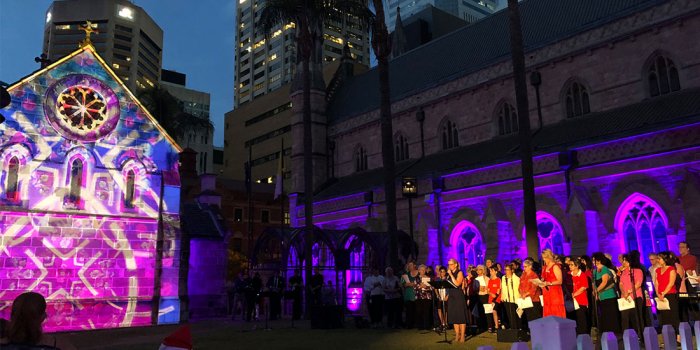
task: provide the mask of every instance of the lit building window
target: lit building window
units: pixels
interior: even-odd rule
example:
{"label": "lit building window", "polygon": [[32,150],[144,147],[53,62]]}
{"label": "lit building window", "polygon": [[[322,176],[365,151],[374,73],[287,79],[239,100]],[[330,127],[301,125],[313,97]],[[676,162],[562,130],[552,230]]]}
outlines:
{"label": "lit building window", "polygon": [[634,193],[621,204],[615,219],[616,231],[620,233],[625,239],[627,251],[638,250],[642,256],[647,256],[651,253],[669,250],[668,239],[667,241],[668,221],[667,216],[660,206],[650,198],[639,193]]}
{"label": "lit building window", "polygon": [[450,241],[453,252],[452,252],[460,264],[480,265],[484,263],[485,250],[486,246],[483,242],[481,234],[474,224],[468,221],[460,221],[454,228],[450,236]]}
{"label": "lit building window", "polygon": [[128,7],[119,5],[118,7],[118,11],[117,15],[121,18],[126,19],[132,21],[134,20],[134,10]]}
{"label": "lit building window", "polygon": [[19,167],[20,165],[18,157],[12,157],[8,164],[8,168],[6,184],[6,197],[8,200],[15,201],[19,200]]}
{"label": "lit building window", "polygon": [[120,65],[116,63],[114,63],[112,64],[113,68],[118,69],[120,68]]}
{"label": "lit building window", "polygon": [[46,23],[49,23],[50,22],[52,18],[52,14],[51,12],[47,12],[46,17]]}
{"label": "lit building window", "polygon": [[71,29],[71,25],[67,24],[63,24],[65,25],[57,25],[54,27],[58,30],[69,30]]}

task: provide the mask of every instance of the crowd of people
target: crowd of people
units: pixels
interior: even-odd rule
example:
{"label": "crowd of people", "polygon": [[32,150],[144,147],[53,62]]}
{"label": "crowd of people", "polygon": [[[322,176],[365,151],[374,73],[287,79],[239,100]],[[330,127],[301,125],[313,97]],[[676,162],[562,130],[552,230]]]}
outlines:
{"label": "crowd of people", "polygon": [[[650,254],[646,269],[637,250],[617,256],[618,266],[614,265],[610,255],[600,252],[587,256],[560,256],[547,249],[541,252],[541,263],[530,257],[524,260],[516,259],[502,264],[487,258],[484,265],[471,265],[451,258],[446,265],[433,267],[409,262],[397,276],[389,266],[381,276],[375,268],[366,279],[364,287],[372,328],[413,328],[445,331],[452,324],[457,342],[464,342],[468,324],[475,332],[495,332],[502,327],[527,331],[529,321],[552,315],[576,321],[578,334],[590,333],[593,326],[601,332],[621,333],[624,329],[635,329],[640,335],[643,328],[649,326],[658,325],[672,325],[678,333],[679,323],[700,320],[697,296],[698,287],[697,260],[691,253],[688,242],[680,242],[678,255],[669,251]],[[679,294],[687,296],[690,291],[690,297],[679,298]]]}

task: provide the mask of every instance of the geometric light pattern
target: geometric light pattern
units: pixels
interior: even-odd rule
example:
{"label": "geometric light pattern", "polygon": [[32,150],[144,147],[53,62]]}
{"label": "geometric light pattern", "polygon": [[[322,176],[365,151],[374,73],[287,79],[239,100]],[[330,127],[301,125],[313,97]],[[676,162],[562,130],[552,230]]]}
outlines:
{"label": "geometric light pattern", "polygon": [[9,88],[13,103],[3,113],[8,119],[0,127],[0,317],[9,318],[12,299],[26,291],[36,291],[48,300],[48,318],[43,327],[48,331],[138,326],[150,324],[156,272],[156,240],[158,232],[159,210],[163,212],[164,241],[159,312],[160,320],[178,321],[179,190],[178,155],[179,149],[157,125],[89,45]]}
{"label": "geometric light pattern", "polygon": [[484,263],[485,247],[482,240],[482,237],[478,229],[469,221],[463,220],[454,227],[450,236],[450,242],[452,249],[452,256],[456,257],[457,260],[464,268],[465,262],[472,265],[479,265]]}

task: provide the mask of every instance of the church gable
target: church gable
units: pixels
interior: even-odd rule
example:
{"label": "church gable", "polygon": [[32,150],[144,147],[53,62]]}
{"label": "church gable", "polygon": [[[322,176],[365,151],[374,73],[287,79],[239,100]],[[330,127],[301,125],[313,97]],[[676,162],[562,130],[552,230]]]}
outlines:
{"label": "church gable", "polygon": [[[154,188],[160,181],[160,171],[166,185],[179,187],[178,160],[179,147],[96,53],[91,45],[87,45],[55,63],[26,77],[8,88],[13,101],[2,113],[8,118],[0,127],[0,156],[8,162],[15,157],[19,163],[17,198],[8,198],[7,192],[14,189],[0,186],[0,205],[11,205],[13,200],[19,205],[33,203],[46,210],[77,209],[95,213],[120,213],[128,207],[137,206],[132,211],[154,216],[158,205],[157,194]],[[13,174],[9,168],[0,173],[0,184],[5,184]],[[73,203],[76,192],[82,189],[81,202]],[[40,193],[29,193],[28,188],[36,186]],[[165,203],[170,205],[175,212],[176,203]],[[79,175],[80,184],[76,184],[74,178]],[[56,202],[47,198],[58,197]],[[171,197],[166,189],[166,198]]]}

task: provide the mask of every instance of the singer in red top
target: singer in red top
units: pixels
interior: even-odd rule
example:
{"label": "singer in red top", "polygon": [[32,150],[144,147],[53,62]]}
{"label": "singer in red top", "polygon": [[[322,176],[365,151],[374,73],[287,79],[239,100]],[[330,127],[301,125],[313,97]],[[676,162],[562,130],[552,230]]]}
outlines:
{"label": "singer in red top", "polygon": [[572,295],[574,299],[578,304],[578,309],[575,310],[577,326],[577,334],[589,334],[589,329],[587,320],[588,308],[588,303],[587,290],[589,287],[589,282],[588,277],[581,269],[586,267],[581,258],[577,258],[569,261],[568,263],[571,273],[573,284]]}
{"label": "singer in red top", "polygon": [[[493,333],[499,329],[499,322],[498,313],[500,312],[501,294],[501,280],[499,277],[498,279],[497,268],[495,264],[489,268],[490,272],[490,278],[487,285],[489,296],[489,303],[494,305],[492,316],[493,322],[488,322],[489,331]],[[488,314],[486,316],[488,321],[491,319]]]}
{"label": "singer in red top", "polygon": [[566,318],[566,313],[563,294],[562,285],[563,280],[562,271],[559,265],[555,263],[553,252],[549,249],[545,249],[542,253],[542,258],[545,264],[542,273],[542,279],[545,283],[545,287],[542,288],[542,293],[544,302],[543,309],[543,317],[552,316],[557,316],[562,318]]}

